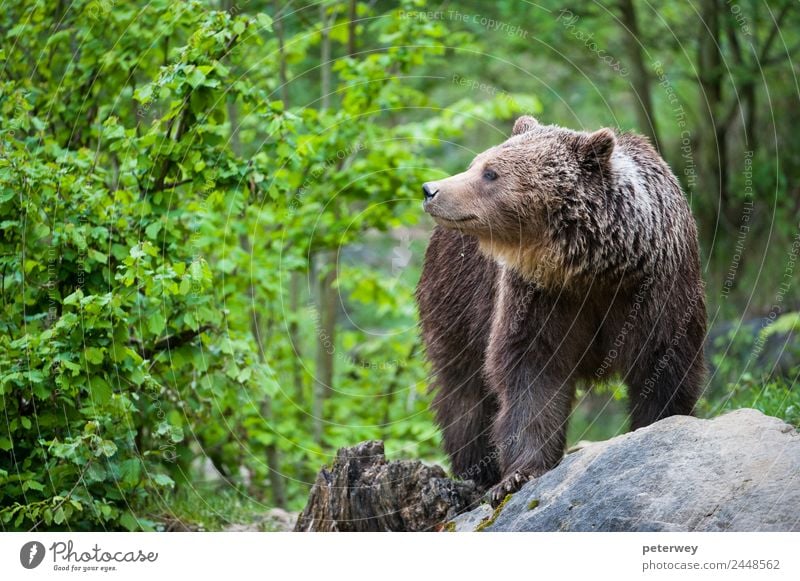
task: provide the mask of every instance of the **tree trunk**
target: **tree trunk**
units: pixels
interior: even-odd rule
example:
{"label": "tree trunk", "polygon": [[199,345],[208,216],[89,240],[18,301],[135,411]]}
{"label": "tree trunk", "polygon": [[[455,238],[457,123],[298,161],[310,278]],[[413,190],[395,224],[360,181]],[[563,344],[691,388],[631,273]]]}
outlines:
{"label": "tree trunk", "polygon": [[356,28],[357,6],[356,0],[349,0],[348,17],[348,46],[347,44],[348,55],[351,56],[356,52]]}
{"label": "tree trunk", "polygon": [[454,481],[448,478],[441,467],[426,465],[419,461],[401,461],[387,462],[382,441],[368,441],[349,448],[340,449],[331,468],[322,468],[311,491],[307,505],[298,518],[295,531],[308,532],[433,531],[442,529],[446,522],[477,504],[481,496],[472,481]]}
{"label": "tree trunk", "polygon": [[660,149],[660,144],[652,100],[652,88],[651,77],[646,67],[636,9],[633,0],[619,0],[622,24],[624,25],[624,42],[633,73],[631,81],[635,93],[637,106],[636,111],[640,131],[649,136],[656,148]]}
{"label": "tree trunk", "polygon": [[[318,254],[319,271],[318,290],[319,318],[317,322],[317,350],[313,398],[312,396],[313,435],[316,442],[321,445],[323,440],[324,426],[324,402],[333,389],[337,302],[338,298],[334,285],[337,275],[336,252],[324,251]],[[320,66],[321,82],[321,111],[327,110],[330,101],[331,47],[329,32],[331,17],[329,17],[324,2],[320,5],[321,31],[321,62]]]}
{"label": "tree trunk", "polygon": [[[288,324],[288,331],[293,353],[293,361],[292,366],[293,374],[294,397],[302,399],[304,390],[303,371],[304,367],[302,364],[303,354],[297,318],[300,309],[302,286],[302,273],[298,271],[292,271],[290,275],[289,288],[289,302],[290,320]],[[288,87],[288,74],[285,50],[285,39],[280,0],[274,0],[273,4],[275,12],[274,27],[279,49],[279,78],[281,86],[280,94],[285,108],[289,109],[291,105]]]}
{"label": "tree trunk", "polygon": [[[722,56],[720,52],[720,13],[719,0],[702,0],[701,8],[700,39],[698,57],[698,73],[700,85],[700,114],[704,116],[708,130],[698,136],[700,152],[698,166],[701,179],[700,185],[706,198],[705,208],[715,223],[724,218],[724,209],[728,207],[728,196],[726,175],[727,155],[727,132],[722,116]],[[725,229],[734,228],[729,224],[724,224]],[[718,228],[708,228],[709,232]]]}
{"label": "tree trunk", "polygon": [[321,36],[321,60],[320,65],[321,85],[321,109],[324,110],[328,108],[330,99],[331,55],[331,48],[329,32],[329,28],[331,20],[327,13],[326,3],[321,1],[320,6]]}
{"label": "tree trunk", "polygon": [[326,251],[319,254],[320,269],[319,284],[319,306],[317,326],[317,353],[314,383],[315,390],[312,406],[312,413],[314,420],[314,436],[317,443],[322,443],[324,420],[324,402],[329,396],[333,389],[334,364],[336,345],[336,319],[338,303],[338,294],[334,286],[337,276],[336,251]]}
{"label": "tree trunk", "polygon": [[[282,507],[286,505],[286,498],[284,477],[280,470],[281,462],[280,453],[276,443],[266,445],[266,460],[269,473],[274,506]],[[254,283],[252,279],[252,272],[248,287],[248,296],[250,300],[250,321],[251,333],[257,346],[258,358],[261,364],[266,362],[261,335],[263,329],[260,312],[256,305],[256,296]],[[274,423],[274,417],[271,397],[265,396],[261,406],[261,415],[271,428]],[[248,237],[246,233],[240,235],[240,246],[248,255],[252,255],[252,248]]]}
{"label": "tree trunk", "polygon": [[289,108],[288,81],[287,64],[285,54],[285,40],[283,24],[283,16],[281,13],[281,4],[280,0],[274,0],[273,4],[275,12],[273,25],[278,42],[279,54],[279,78],[281,85],[281,99],[283,100],[285,108]]}

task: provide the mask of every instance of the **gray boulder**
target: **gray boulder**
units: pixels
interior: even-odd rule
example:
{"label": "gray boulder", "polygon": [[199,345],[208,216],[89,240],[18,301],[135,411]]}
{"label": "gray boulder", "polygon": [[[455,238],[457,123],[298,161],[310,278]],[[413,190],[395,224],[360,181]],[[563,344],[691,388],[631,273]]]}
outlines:
{"label": "gray boulder", "polygon": [[455,519],[445,530],[524,531],[800,531],[800,434],[785,422],[752,409],[741,409],[710,420],[676,416],[604,442],[595,443],[567,457],[553,470],[526,485],[493,512],[485,504]]}

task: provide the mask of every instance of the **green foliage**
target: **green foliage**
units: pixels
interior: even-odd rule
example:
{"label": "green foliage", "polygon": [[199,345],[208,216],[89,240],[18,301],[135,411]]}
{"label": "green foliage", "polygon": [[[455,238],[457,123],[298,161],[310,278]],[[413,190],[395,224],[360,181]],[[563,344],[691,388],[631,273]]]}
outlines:
{"label": "green foliage", "polygon": [[800,331],[800,313],[796,312],[791,312],[780,316],[771,324],[764,327],[761,332],[759,338],[761,340],[765,340],[773,335],[790,333]]}
{"label": "green foliage", "polygon": [[[162,527],[163,498],[186,498],[186,488],[212,465],[232,487],[222,493],[300,505],[315,471],[338,446],[368,438],[387,437],[397,453],[441,459],[426,402],[426,379],[414,332],[395,337],[346,328],[335,343],[337,396],[326,399],[323,440],[314,441],[308,415],[318,331],[310,294],[292,297],[285,281],[297,275],[313,286],[310,258],[327,249],[344,249],[370,234],[416,222],[416,192],[430,147],[414,137],[453,138],[483,117],[509,118],[520,110],[496,98],[477,104],[463,101],[436,121],[422,123],[401,111],[428,103],[426,95],[401,81],[413,68],[445,55],[445,26],[400,18],[394,10],[357,28],[379,48],[357,58],[342,56],[333,67],[333,107],[279,100],[282,59],[300,69],[316,59],[308,53],[322,42],[320,28],[285,39],[283,53],[268,14],[217,11],[200,2],[156,2],[75,2],[66,10],[55,3],[18,2],[0,15],[5,66],[0,85],[0,266],[3,316],[0,325],[0,516],[3,529],[150,529]],[[386,275],[391,263],[365,268],[355,262],[341,269],[341,294],[357,310],[414,329],[414,270],[394,280]],[[344,10],[332,4],[330,42],[341,47],[349,42]],[[278,478],[285,483],[287,500],[270,497]],[[300,344],[293,344],[286,327],[297,326]]]}
{"label": "green foliage", "polygon": [[734,324],[728,332],[720,334],[712,341],[709,350],[712,355],[709,362],[711,369],[709,384],[704,399],[700,401],[699,412],[709,418],[725,411],[744,407],[752,407],[760,410],[766,414],[776,416],[796,426],[800,425],[800,393],[797,388],[799,366],[786,370],[777,369],[781,358],[796,363],[800,358],[800,350],[792,335],[798,331],[798,313],[790,312],[778,317],[756,322],[761,326],[760,330],[745,322]]}
{"label": "green foliage", "polygon": [[796,386],[797,374],[792,382],[782,378],[769,379],[761,377],[757,378],[745,373],[736,384],[732,386],[725,398],[714,407],[708,410],[715,415],[722,411],[728,411],[746,407],[758,409],[767,415],[778,417],[800,429],[800,391]]}
{"label": "green foliage", "polygon": [[217,485],[205,486],[201,484],[193,487],[179,487],[164,494],[155,502],[150,502],[148,518],[156,523],[156,531],[217,531],[229,528],[233,524],[246,527],[247,530],[270,531],[276,528],[274,519],[269,518],[269,507],[255,498],[244,495],[234,489],[220,489]]}

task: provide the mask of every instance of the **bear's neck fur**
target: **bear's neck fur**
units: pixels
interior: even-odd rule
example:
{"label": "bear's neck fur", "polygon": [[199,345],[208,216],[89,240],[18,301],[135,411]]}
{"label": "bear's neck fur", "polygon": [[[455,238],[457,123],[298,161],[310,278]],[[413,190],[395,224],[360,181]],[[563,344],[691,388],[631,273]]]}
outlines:
{"label": "bear's neck fur", "polygon": [[568,267],[558,251],[543,244],[537,245],[529,245],[518,242],[508,242],[494,238],[490,240],[480,240],[480,249],[486,256],[495,260],[501,267],[512,269],[525,279],[545,288],[563,286],[572,281],[577,273],[576,268]]}

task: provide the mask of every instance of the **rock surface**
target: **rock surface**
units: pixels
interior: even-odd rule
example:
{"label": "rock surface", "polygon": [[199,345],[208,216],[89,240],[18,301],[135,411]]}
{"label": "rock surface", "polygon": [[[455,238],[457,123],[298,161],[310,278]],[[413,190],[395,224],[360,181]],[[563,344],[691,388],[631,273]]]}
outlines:
{"label": "rock surface", "polygon": [[462,482],[449,479],[442,467],[426,465],[418,461],[386,461],[383,442],[367,441],[352,447],[339,449],[332,467],[322,469],[318,475],[305,508],[298,518],[294,531],[428,531],[440,529],[448,520],[477,503],[480,497],[472,481]]}
{"label": "rock surface", "polygon": [[710,420],[681,416],[671,417],[631,433],[591,445],[567,457],[555,469],[528,483],[494,512],[483,505],[454,519],[446,530],[523,531],[800,531],[800,434],[784,422],[751,409],[741,409]]}

